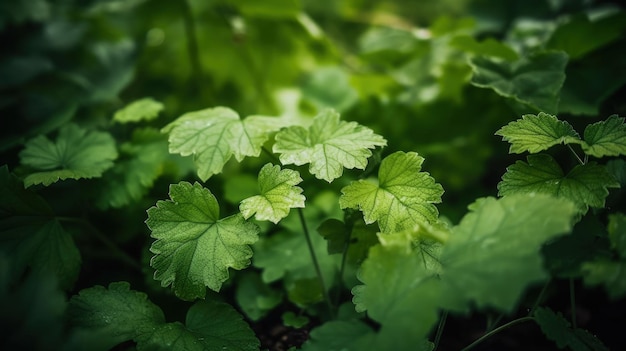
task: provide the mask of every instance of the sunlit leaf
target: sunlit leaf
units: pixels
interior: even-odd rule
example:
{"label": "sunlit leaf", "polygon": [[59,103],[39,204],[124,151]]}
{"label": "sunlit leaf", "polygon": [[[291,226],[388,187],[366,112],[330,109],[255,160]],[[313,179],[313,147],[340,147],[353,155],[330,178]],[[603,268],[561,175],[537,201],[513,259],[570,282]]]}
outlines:
{"label": "sunlit leaf", "polygon": [[624,118],[616,115],[611,115],[607,120],[588,125],[584,132],[584,138],[583,149],[586,154],[597,157],[612,156],[626,155],[626,124],[624,124]]}
{"label": "sunlit leaf", "polygon": [[148,121],[156,118],[163,109],[164,108],[163,104],[149,97],[137,100],[127,105],[122,109],[117,111],[114,115],[113,120],[120,123],[138,122],[144,120]]}
{"label": "sunlit leaf", "polygon": [[522,153],[527,151],[531,153],[536,153],[558,144],[582,143],[578,134],[568,122],[560,121],[554,116],[541,112],[537,115],[528,114],[522,116],[522,119],[510,123],[498,130],[495,134],[503,137],[503,141],[508,141],[511,145],[509,151],[511,153]]}

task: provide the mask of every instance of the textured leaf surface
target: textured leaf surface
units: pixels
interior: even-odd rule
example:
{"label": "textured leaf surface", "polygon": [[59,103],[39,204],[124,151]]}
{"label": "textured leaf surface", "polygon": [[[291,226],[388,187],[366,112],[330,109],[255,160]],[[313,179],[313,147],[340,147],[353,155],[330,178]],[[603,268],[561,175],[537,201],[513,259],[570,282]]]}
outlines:
{"label": "textured leaf surface", "polygon": [[146,121],[155,119],[164,108],[163,104],[149,97],[147,98],[139,99],[129,104],[122,109],[117,111],[114,115],[113,120],[120,123],[138,122],[146,119]]}
{"label": "textured leaf surface", "polygon": [[113,161],[118,157],[114,139],[107,133],[83,129],[74,124],[67,124],[60,129],[55,143],[42,135],[28,141],[25,148],[20,154],[21,163],[37,171],[27,176],[24,181],[26,187],[37,184],[49,185],[60,180],[71,179],[91,178],[101,176],[103,172],[113,166]]}
{"label": "textured leaf surface", "polygon": [[471,210],[452,231],[452,235],[442,250],[440,259],[443,266],[442,281],[445,287],[444,295],[455,297],[449,303],[461,295],[466,302],[472,301],[480,308],[489,306],[505,311],[510,311],[516,307],[519,298],[529,284],[542,280],[547,276],[543,269],[540,248],[547,241],[561,234],[567,233],[572,228],[572,219],[576,212],[574,205],[569,201],[544,195],[525,194],[508,196],[498,200],[494,198],[483,198],[470,206]]}
{"label": "textured leaf surface", "polygon": [[511,143],[509,153],[522,153],[527,151],[531,153],[536,153],[558,144],[582,143],[578,134],[568,122],[560,121],[554,116],[541,112],[537,115],[528,114],[521,117],[522,119],[512,122],[498,130],[495,134],[503,137],[503,140]]}
{"label": "textured leaf surface", "polygon": [[222,107],[216,107],[187,113],[163,128],[162,132],[169,133],[169,151],[184,156],[193,155],[195,163],[198,169],[198,175],[204,182],[213,175],[221,172],[227,161],[234,155],[238,162],[247,156],[259,156],[264,142],[268,140],[270,133],[279,129],[283,126],[283,121],[277,118],[258,116],[249,116],[242,121],[236,112],[228,108]]}
{"label": "textured leaf surface", "polygon": [[473,57],[470,62],[474,73],[471,83],[477,86],[491,89],[500,95],[530,106],[539,111],[544,111],[548,113],[556,113],[557,109],[559,93],[565,79],[565,69],[568,58],[564,52],[543,52],[511,62],[494,60],[483,57]]}
{"label": "textured leaf surface", "polygon": [[535,312],[534,317],[536,322],[548,339],[552,340],[561,349],[567,347],[574,351],[608,351],[608,349],[595,337],[584,330],[578,328],[572,329],[570,324],[559,312],[558,314],[547,308],[539,307]]}
{"label": "textured leaf surface", "polygon": [[281,170],[279,165],[266,164],[259,172],[258,183],[260,194],[243,200],[240,205],[240,210],[243,216],[247,219],[256,214],[255,218],[258,220],[268,220],[274,223],[277,223],[288,215],[291,208],[303,208],[305,205],[305,198],[302,194],[302,188],[295,186],[300,183],[302,179],[297,171],[288,169]]}
{"label": "textured leaf surface", "polygon": [[378,174],[378,184],[367,180],[360,180],[352,183],[342,189],[342,195],[339,200],[341,208],[351,208],[363,211],[365,222],[369,224],[377,221],[382,233],[387,233],[409,228],[423,223],[436,222],[438,215],[437,208],[432,204],[441,202],[442,188],[427,172],[421,172],[421,168],[424,158],[413,152],[397,152],[385,158],[381,163]]}
{"label": "textured leaf surface", "polygon": [[246,221],[239,214],[219,219],[219,207],[217,201],[211,192],[197,183],[182,182],[170,186],[170,200],[158,201],[155,207],[149,209],[146,223],[152,232],[151,236],[156,239],[149,250],[156,255],[151,259],[151,265],[155,270],[155,279],[160,280],[163,286],[171,285],[177,296],[185,300],[205,297],[206,287],[218,292],[223,282],[228,278],[228,268],[243,269],[249,265],[252,252],[250,245],[257,241],[259,229],[255,224]]}
{"label": "textured leaf surface", "polygon": [[365,169],[368,159],[372,154],[371,150],[377,146],[386,146],[386,140],[369,129],[354,122],[348,122],[340,121],[338,113],[331,110],[326,110],[315,117],[312,124],[308,129],[298,126],[289,127],[280,131],[276,136],[276,142],[273,147],[273,151],[280,154],[280,161],[284,164],[290,164],[301,165],[310,163],[309,171],[318,178],[330,182],[343,174],[343,168],[354,169],[352,168]]}
{"label": "textured leaf surface", "polygon": [[582,212],[586,212],[589,206],[599,208],[604,206],[606,198],[609,192],[607,188],[619,187],[619,183],[607,172],[606,167],[592,162],[584,165],[577,165],[566,175],[551,155],[539,154],[527,156],[528,163],[519,161],[507,168],[507,172],[503,175],[502,180],[498,185],[499,195],[504,196],[522,193],[540,193],[568,199],[576,204]]}
{"label": "textured leaf surface", "polygon": [[616,115],[612,115],[605,121],[598,122],[587,126],[584,132],[584,140],[583,149],[586,154],[597,157],[612,156],[626,155],[626,126],[624,123],[624,118]]}

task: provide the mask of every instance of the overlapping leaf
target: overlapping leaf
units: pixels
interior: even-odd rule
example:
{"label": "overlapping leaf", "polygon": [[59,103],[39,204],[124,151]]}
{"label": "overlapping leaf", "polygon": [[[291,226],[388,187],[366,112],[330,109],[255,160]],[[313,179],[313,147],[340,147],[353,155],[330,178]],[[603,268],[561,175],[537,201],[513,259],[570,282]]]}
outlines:
{"label": "overlapping leaf", "polygon": [[585,330],[577,328],[572,328],[570,323],[559,313],[558,314],[547,308],[539,307],[536,311],[534,315],[535,320],[545,335],[551,340],[561,349],[567,347],[574,351],[608,351],[608,348],[602,344],[602,342]]}
{"label": "overlapping leaf", "polygon": [[155,279],[160,280],[163,286],[171,285],[176,295],[185,301],[205,297],[206,287],[218,292],[223,282],[228,278],[228,268],[242,269],[248,266],[252,253],[250,246],[258,239],[259,228],[255,224],[248,222],[239,214],[220,219],[218,202],[211,192],[197,183],[181,182],[170,186],[170,200],[158,201],[155,207],[149,208],[146,223],[152,232],[151,236],[156,239],[149,250],[156,255],[151,259],[151,265],[155,270]]}
{"label": "overlapping leaf", "polygon": [[594,207],[603,207],[608,193],[608,188],[619,187],[619,183],[607,172],[606,167],[591,162],[583,165],[577,165],[566,175],[551,155],[544,154],[527,156],[528,163],[519,161],[507,168],[507,172],[503,175],[502,180],[498,185],[499,195],[504,196],[522,193],[540,193],[565,198],[575,203],[579,208],[581,212],[586,212],[589,206]]}
{"label": "overlapping leaf", "polygon": [[339,200],[341,207],[357,209],[363,212],[365,221],[369,224],[377,221],[381,231],[385,233],[398,231],[425,223],[435,223],[439,214],[433,203],[440,203],[443,189],[427,172],[420,172],[424,158],[413,152],[397,152],[385,158],[381,163],[378,175],[378,184],[367,180],[360,180],[352,183],[342,189],[342,195]]}
{"label": "overlapping leaf", "polygon": [[28,141],[25,148],[20,154],[21,163],[36,170],[25,178],[24,182],[26,187],[37,184],[49,185],[60,180],[71,179],[91,178],[101,176],[103,172],[113,166],[113,161],[118,157],[114,139],[107,133],[84,129],[74,124],[67,124],[60,129],[55,143],[42,135]]}
{"label": "overlapping leaf", "polygon": [[343,174],[343,168],[353,169],[351,168],[365,169],[368,159],[372,154],[371,150],[377,146],[386,146],[386,140],[369,129],[354,122],[348,122],[340,121],[338,113],[331,110],[326,110],[315,117],[312,124],[308,129],[298,126],[289,127],[280,131],[276,136],[276,142],[272,150],[280,155],[280,161],[284,164],[290,164],[301,165],[310,163],[309,171],[318,178],[330,182]]}
{"label": "overlapping leaf", "polygon": [[511,143],[509,153],[522,153],[527,151],[531,153],[536,153],[558,144],[582,143],[578,134],[568,122],[560,121],[555,116],[541,112],[537,115],[528,114],[522,116],[522,119],[512,122],[498,130],[495,134],[503,137],[503,140]]}
{"label": "overlapping leaf", "polygon": [[584,140],[583,149],[586,154],[597,157],[612,156],[626,155],[626,126],[624,123],[624,118],[616,115],[612,115],[605,121],[598,122],[587,126],[584,132]]}
{"label": "overlapping leaf", "polygon": [[213,175],[221,172],[226,162],[234,155],[237,161],[241,161],[245,156],[259,156],[264,142],[268,140],[270,133],[279,129],[283,126],[283,121],[277,118],[258,116],[249,116],[242,121],[236,112],[228,108],[222,107],[216,107],[187,113],[163,128],[162,132],[169,133],[169,152],[178,153],[184,156],[193,155],[195,163],[198,169],[198,175],[204,182]]}
{"label": "overlapping leaf", "polygon": [[114,115],[113,120],[120,123],[125,123],[138,122],[144,120],[150,120],[155,119],[164,108],[163,104],[151,98],[147,97],[134,101],[126,106],[122,109],[117,111]]}
{"label": "overlapping leaf", "polygon": [[268,220],[274,223],[277,223],[288,215],[291,208],[303,208],[305,205],[305,198],[302,194],[302,189],[296,186],[303,180],[297,171],[288,169],[281,170],[280,166],[276,165],[267,164],[260,170],[258,178],[259,189],[261,194],[244,199],[240,205],[240,210],[243,216],[247,219],[256,214],[255,218],[258,220]]}

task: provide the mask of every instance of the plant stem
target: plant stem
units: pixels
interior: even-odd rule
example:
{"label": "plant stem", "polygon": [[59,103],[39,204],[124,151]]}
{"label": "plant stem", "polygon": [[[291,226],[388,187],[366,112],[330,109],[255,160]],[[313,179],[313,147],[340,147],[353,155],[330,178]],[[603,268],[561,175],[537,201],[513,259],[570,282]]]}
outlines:
{"label": "plant stem", "polygon": [[200,55],[196,30],[196,25],[191,6],[188,0],[182,0],[180,3],[182,7],[182,12],[189,60],[191,69],[190,76],[190,82],[191,86],[195,91],[200,92],[202,73],[200,59]]}
{"label": "plant stem", "polygon": [[570,298],[571,320],[572,326],[575,330],[577,328],[576,307],[575,290],[574,283],[574,279],[570,277],[569,282]]}
{"label": "plant stem", "polygon": [[579,156],[572,147],[571,145],[567,144],[567,146],[569,149],[573,154],[577,160],[581,165],[585,165],[586,162],[582,159]]}
{"label": "plant stem", "polygon": [[542,299],[546,292],[548,287],[551,282],[549,279],[544,285],[537,298],[535,302],[530,310],[528,314],[528,316],[532,316],[537,308],[541,302]]}
{"label": "plant stem", "polygon": [[348,235],[343,248],[342,257],[339,274],[339,287],[338,287],[335,299],[335,305],[339,306],[339,300],[341,295],[341,291],[343,287],[343,276],[345,269],[347,257],[348,250],[350,246],[350,243],[352,234],[353,222],[351,222],[346,226],[346,230]]}
{"label": "plant stem", "polygon": [[467,351],[473,348],[487,339],[492,336],[498,333],[515,325],[528,321],[534,320],[534,317],[521,317],[523,318],[516,319],[497,328],[487,333],[460,351]]}
{"label": "plant stem", "polygon": [[491,317],[487,324],[486,331],[487,332],[493,331],[502,319],[504,317],[504,313],[500,313],[495,319],[491,320]]}
{"label": "plant stem", "polygon": [[437,330],[434,341],[434,346],[433,351],[436,351],[439,345],[443,332],[447,318],[448,314],[448,311],[443,311],[442,316],[441,316]]}
{"label": "plant stem", "polygon": [[303,212],[302,208],[297,208],[299,217],[305,236],[314,267],[320,283],[329,312],[331,318],[334,318],[334,311],[327,288],[326,287],[324,280],[319,263],[316,256],[314,249],[306,223]]}

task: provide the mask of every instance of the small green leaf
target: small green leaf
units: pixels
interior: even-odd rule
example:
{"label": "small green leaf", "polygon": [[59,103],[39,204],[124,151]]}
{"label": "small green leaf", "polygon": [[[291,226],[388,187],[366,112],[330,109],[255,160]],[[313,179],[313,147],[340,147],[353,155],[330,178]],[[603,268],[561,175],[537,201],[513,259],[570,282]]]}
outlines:
{"label": "small green leaf", "polygon": [[259,229],[255,224],[245,221],[239,213],[219,220],[219,207],[217,201],[211,192],[197,183],[181,182],[170,186],[170,200],[158,201],[155,207],[149,208],[146,223],[152,232],[151,236],[156,239],[149,250],[156,255],[151,259],[151,265],[155,270],[155,279],[160,280],[163,287],[171,284],[176,295],[181,299],[188,300],[205,297],[206,287],[218,292],[223,282],[228,278],[228,268],[242,269],[248,266],[253,253],[249,246],[258,240]]}
{"label": "small green leaf", "polygon": [[586,154],[597,157],[626,155],[626,126],[624,123],[625,118],[612,115],[605,121],[598,122],[587,126],[584,132],[584,137],[583,150]]}
{"label": "small green leaf", "polygon": [[147,97],[142,99],[137,100],[127,105],[122,109],[117,111],[114,115],[113,120],[120,123],[138,122],[144,120],[148,121],[155,119],[164,108],[163,104],[151,98]]}
{"label": "small green leaf", "polygon": [[198,169],[198,175],[204,182],[213,175],[221,172],[227,161],[234,155],[237,161],[241,161],[246,156],[259,156],[261,152],[261,147],[268,139],[271,133],[281,128],[284,121],[278,118],[258,116],[249,116],[242,121],[236,112],[228,108],[222,107],[216,107],[187,113],[166,126],[161,130],[165,133],[169,133],[169,153],[177,153],[183,156],[193,155],[195,163]]}
{"label": "small green leaf", "polygon": [[284,164],[302,165],[310,162],[309,171],[319,179],[324,179],[329,183],[343,174],[343,168],[354,169],[365,169],[368,159],[372,154],[371,150],[377,146],[386,146],[386,140],[369,129],[354,122],[348,122],[340,121],[338,113],[331,110],[326,110],[315,117],[312,124],[308,129],[298,126],[289,127],[280,131],[276,136],[276,142],[272,150],[280,155],[280,161]]}
{"label": "small green leaf", "polygon": [[260,320],[271,310],[282,302],[283,298],[283,294],[279,291],[262,281],[259,273],[255,271],[244,271],[237,275],[237,280],[235,296],[238,305],[248,318],[254,321]]}
{"label": "small green leaf", "polygon": [[244,218],[247,219],[256,214],[255,218],[260,221],[267,220],[277,223],[288,215],[291,208],[303,208],[305,205],[305,198],[302,194],[302,188],[295,186],[300,183],[302,179],[297,171],[288,169],[281,170],[280,166],[276,165],[267,164],[260,170],[258,178],[259,189],[261,194],[244,199],[241,203],[239,208]]}
{"label": "small green leaf", "polygon": [[131,290],[129,284],[125,282],[116,282],[109,284],[108,288],[97,286],[79,291],[78,295],[72,297],[69,304],[69,316],[73,325],[81,327],[98,329],[106,334],[117,343],[135,339],[141,335],[150,332],[166,321],[160,308],[147,299],[146,294]]}
{"label": "small green leaf", "polygon": [[619,183],[608,173],[605,166],[591,162],[587,164],[575,166],[566,176],[552,156],[546,154],[528,155],[528,163],[519,160],[513,165],[509,166],[501,181],[498,185],[499,195],[505,196],[522,193],[541,193],[564,198],[574,202],[582,213],[586,212],[589,206],[599,208],[604,207],[605,199],[609,193],[607,188],[619,187]]}
{"label": "small green leaf", "polygon": [[491,59],[483,57],[474,57],[469,61],[474,73],[471,83],[476,86],[491,89],[500,95],[529,106],[538,111],[543,111],[556,114],[560,90],[565,80],[565,69],[568,59],[567,55],[563,52],[542,52],[511,62]]}
{"label": "small green leaf", "polygon": [[308,317],[301,315],[297,315],[293,312],[292,311],[288,311],[284,313],[283,313],[281,317],[282,320],[284,325],[288,327],[299,328],[301,328],[307,325],[310,321]]}
{"label": "small green leaf", "polygon": [[582,265],[582,268],[584,280],[586,285],[596,285],[603,284],[609,296],[613,299],[618,299],[626,296],[626,261],[620,261],[598,260],[599,261],[587,262]]}
{"label": "small green leaf", "polygon": [[441,202],[442,188],[427,172],[420,172],[424,158],[413,152],[397,152],[386,157],[381,163],[378,175],[378,184],[371,181],[361,180],[352,183],[342,189],[342,195],[339,200],[341,208],[351,208],[361,210],[364,215],[365,223],[370,224],[377,221],[381,231],[385,233],[400,231],[424,223],[433,223],[437,221],[438,213],[437,208],[432,204]]}
{"label": "small green leaf", "polygon": [[350,351],[365,350],[369,349],[373,350],[377,349],[373,343],[376,334],[368,325],[358,320],[354,319],[348,321],[336,320],[325,323],[311,331],[309,340],[302,346],[302,351]]}
{"label": "small green leaf", "polygon": [[74,124],[69,124],[62,127],[59,131],[56,142],[53,142],[46,137],[41,135],[27,142],[25,149],[20,152],[21,163],[38,171],[27,176],[24,181],[26,187],[37,184],[49,185],[60,180],[100,177],[104,171],[113,166],[113,161],[118,157],[114,139],[107,133],[83,129]]}
{"label": "small green leaf", "polygon": [[578,134],[568,122],[560,121],[554,116],[541,112],[537,115],[528,114],[522,116],[522,119],[512,122],[498,130],[495,134],[503,137],[503,140],[511,143],[509,153],[522,153],[527,151],[531,153],[536,153],[558,144],[582,143]]}
{"label": "small green leaf", "polygon": [[514,50],[505,44],[491,38],[488,38],[480,42],[468,35],[460,35],[453,37],[450,41],[450,45],[460,49],[467,53],[471,53],[476,55],[496,57],[511,61],[517,60],[519,56]]}
{"label": "small green leaf", "polygon": [[617,213],[609,215],[608,232],[611,243],[612,248],[616,250],[622,259],[626,259],[626,215],[622,213]]}
{"label": "small green leaf", "polygon": [[608,348],[602,344],[602,342],[583,329],[572,329],[570,323],[563,317],[561,313],[556,313],[548,308],[540,307],[535,310],[534,317],[535,321],[539,326],[548,339],[554,341],[557,346],[562,349],[567,347],[573,351],[608,351]]}

